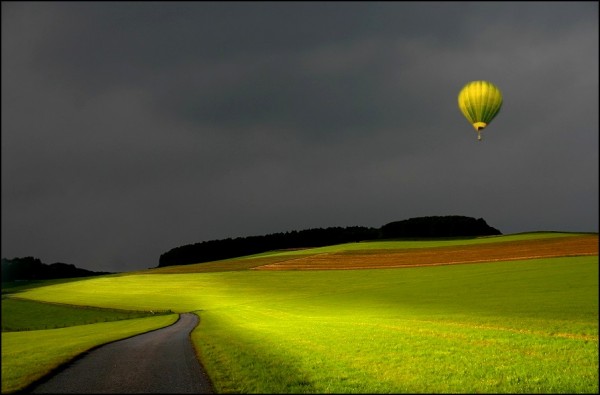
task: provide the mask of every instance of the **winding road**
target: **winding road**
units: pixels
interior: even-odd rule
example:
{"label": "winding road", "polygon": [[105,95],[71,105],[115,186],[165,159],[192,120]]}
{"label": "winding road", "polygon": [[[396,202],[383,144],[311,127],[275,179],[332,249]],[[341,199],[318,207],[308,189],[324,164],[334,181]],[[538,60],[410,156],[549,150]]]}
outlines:
{"label": "winding road", "polygon": [[48,393],[59,394],[76,393],[80,394],[101,393],[118,393],[122,394],[143,393],[185,393],[210,394],[214,392],[209,379],[196,357],[189,335],[200,319],[194,314],[184,312],[176,323],[167,327],[104,345],[89,352],[78,358],[58,373],[31,389],[31,393]]}

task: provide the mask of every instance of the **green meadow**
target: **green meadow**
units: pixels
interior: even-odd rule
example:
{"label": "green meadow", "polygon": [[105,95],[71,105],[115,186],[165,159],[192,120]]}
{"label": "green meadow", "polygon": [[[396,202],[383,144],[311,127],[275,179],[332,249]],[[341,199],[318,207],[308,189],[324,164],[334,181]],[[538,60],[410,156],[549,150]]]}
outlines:
{"label": "green meadow", "polygon": [[1,313],[2,321],[2,331],[5,332],[39,330],[40,329],[50,329],[103,322],[107,322],[152,316],[159,314],[167,314],[167,312],[158,312],[130,311],[111,309],[104,309],[89,307],[75,307],[64,305],[37,302],[24,299],[12,298],[4,298],[3,296]]}
{"label": "green meadow", "polygon": [[[314,271],[249,271],[252,259],[323,252],[324,248],[270,253],[212,263],[165,268],[114,276],[105,276],[23,289],[18,293],[19,299],[132,311],[196,312],[202,321],[192,334],[192,340],[217,392],[230,393],[598,393],[598,256],[550,258],[476,264],[390,269]],[[106,342],[106,334],[123,337],[172,323],[177,316],[165,315],[51,329],[2,333],[2,393],[16,391],[84,348]],[[478,239],[363,243],[323,247],[328,250],[417,248],[550,237],[566,234],[534,233]],[[73,348],[62,352],[53,348],[58,344]],[[88,339],[84,346],[75,345],[83,338]]]}

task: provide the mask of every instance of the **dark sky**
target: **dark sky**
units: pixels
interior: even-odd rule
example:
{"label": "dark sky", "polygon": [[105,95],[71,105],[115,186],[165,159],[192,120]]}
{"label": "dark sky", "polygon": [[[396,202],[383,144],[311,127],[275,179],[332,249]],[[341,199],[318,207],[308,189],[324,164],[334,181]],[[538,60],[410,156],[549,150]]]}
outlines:
{"label": "dark sky", "polygon": [[[2,258],[34,256],[46,263],[63,262],[92,270],[125,271],[157,266],[159,255],[175,247],[207,240],[334,226],[381,226],[390,222],[419,216],[462,215],[481,218],[505,234],[541,230],[598,232],[599,39],[597,2],[164,2],[2,2]],[[475,131],[458,110],[457,94],[468,81],[482,79],[491,81],[503,91],[504,107],[477,143]]]}

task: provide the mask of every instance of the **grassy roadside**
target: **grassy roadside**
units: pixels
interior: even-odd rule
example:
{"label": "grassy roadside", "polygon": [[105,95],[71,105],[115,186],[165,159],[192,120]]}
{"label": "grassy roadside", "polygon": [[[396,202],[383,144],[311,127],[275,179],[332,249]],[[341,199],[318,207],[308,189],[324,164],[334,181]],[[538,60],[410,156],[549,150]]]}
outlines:
{"label": "grassy roadside", "polygon": [[27,331],[19,332],[3,332],[1,336],[2,344],[2,393],[10,393],[20,390],[76,356],[96,346],[173,324],[177,319],[179,315],[171,314],[161,316],[123,320],[86,325],[80,325],[57,329]]}

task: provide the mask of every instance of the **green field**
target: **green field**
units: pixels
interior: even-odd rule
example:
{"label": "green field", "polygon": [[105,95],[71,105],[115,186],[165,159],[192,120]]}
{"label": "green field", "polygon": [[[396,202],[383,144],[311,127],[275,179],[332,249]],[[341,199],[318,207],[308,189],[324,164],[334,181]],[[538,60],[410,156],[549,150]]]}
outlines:
{"label": "green field", "polygon": [[[498,262],[484,264],[367,270],[305,271],[264,271],[242,270],[250,259],[236,259],[200,265],[211,265],[213,272],[189,273],[194,265],[168,268],[127,275],[99,277],[23,290],[18,296],[26,299],[128,310],[171,310],[175,312],[196,312],[201,318],[201,324],[192,334],[194,343],[217,391],[223,393],[421,393],[475,392],[496,393],[598,393],[598,256],[587,256]],[[29,352],[19,344],[38,344],[42,350],[54,341],[45,335],[55,330],[3,333],[2,356],[3,392],[7,392],[4,373],[15,361],[5,356]],[[492,242],[525,238],[552,237],[556,234],[536,233],[488,238]],[[73,327],[100,334],[99,326],[116,322]],[[482,243],[485,239],[439,241],[446,247],[450,243]],[[383,249],[379,241],[377,246],[366,243],[352,243],[352,248]],[[389,241],[386,248],[405,248],[410,241]],[[415,242],[414,248],[435,247],[435,241]],[[307,254],[320,252],[316,249],[271,254]],[[146,322],[158,317],[117,322]],[[344,245],[329,248],[349,248]]]}
{"label": "green field", "polygon": [[15,298],[7,298],[3,297],[1,314],[2,320],[2,332],[23,331],[60,328],[65,327],[138,318],[153,316],[157,314],[166,314],[169,312],[160,312],[130,311],[111,309],[102,309],[90,307],[75,307],[64,305],[50,304]]}

